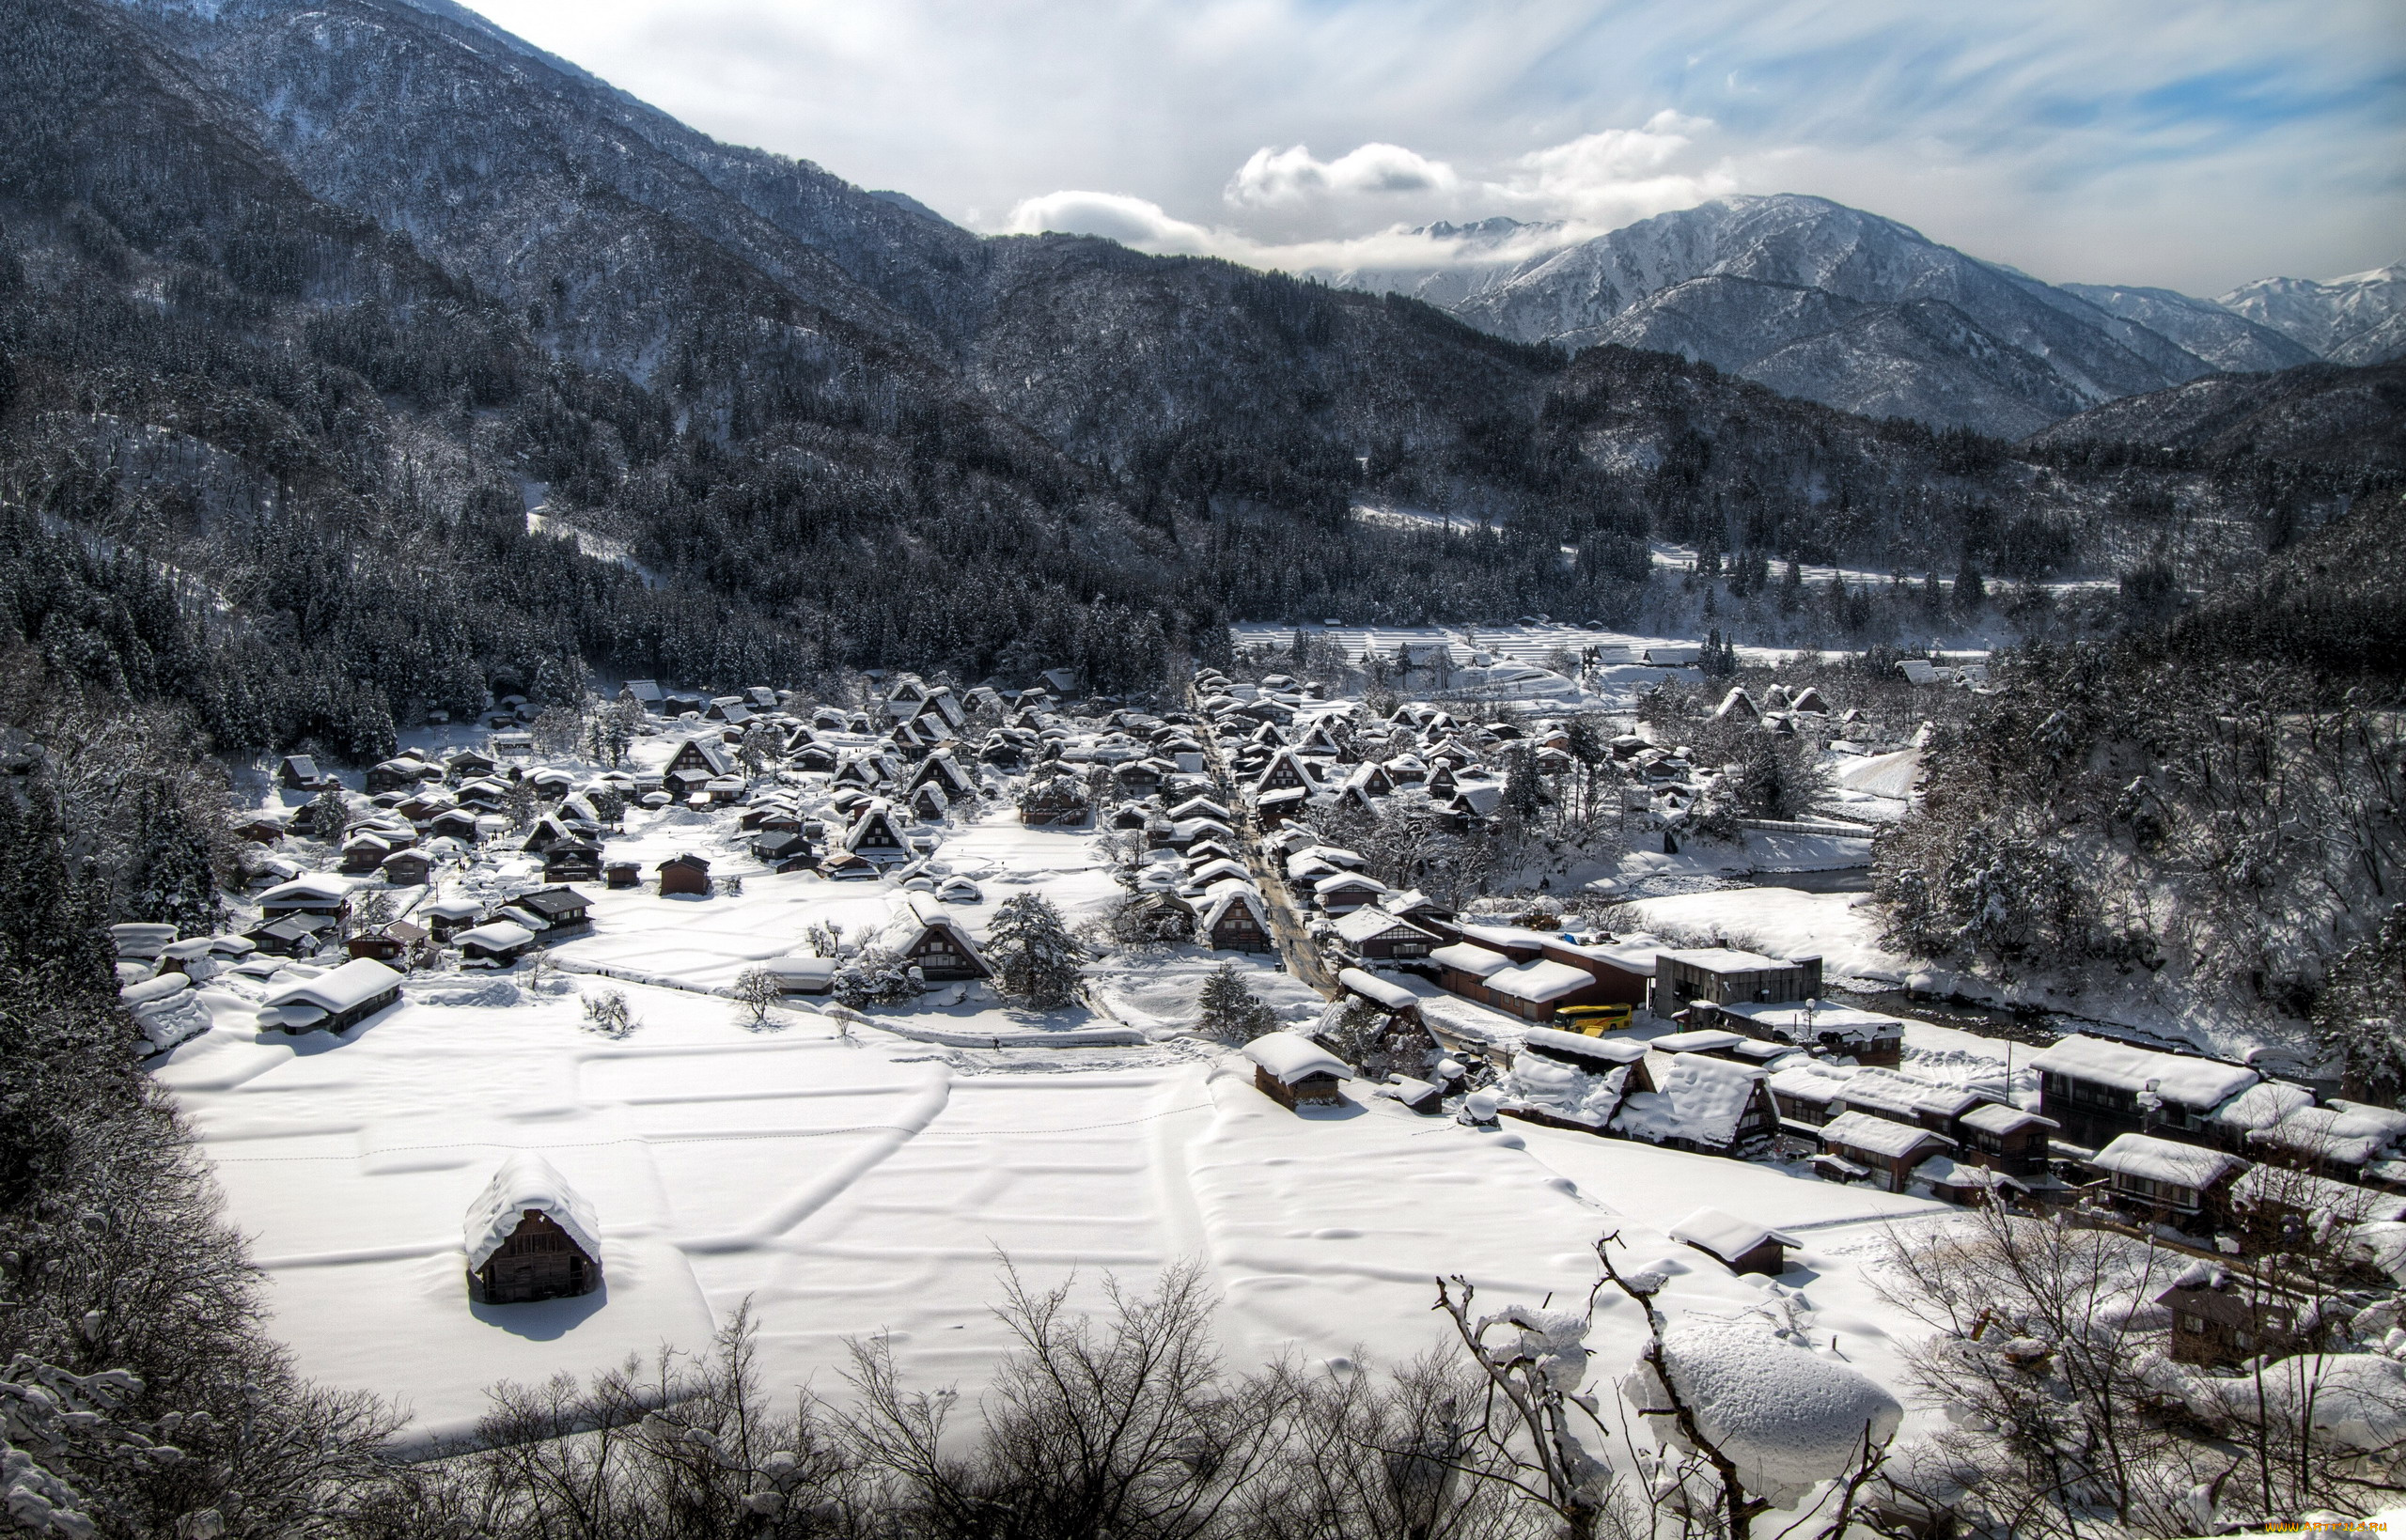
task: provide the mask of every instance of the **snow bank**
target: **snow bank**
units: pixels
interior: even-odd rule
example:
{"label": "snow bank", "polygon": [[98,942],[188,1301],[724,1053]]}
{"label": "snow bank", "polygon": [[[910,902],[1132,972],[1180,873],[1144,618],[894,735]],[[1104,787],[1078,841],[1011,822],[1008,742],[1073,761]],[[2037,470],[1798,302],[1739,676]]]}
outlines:
{"label": "snow bank", "polygon": [[[1867,1432],[1875,1449],[1887,1443],[1901,1423],[1904,1409],[1890,1392],[1851,1367],[1779,1338],[1764,1325],[1688,1315],[1664,1329],[1662,1341],[1663,1367],[1695,1416],[1699,1431],[1734,1462],[1748,1488],[1783,1508],[1800,1500],[1814,1485],[1841,1476],[1863,1449]],[[1621,1381],[1622,1393],[1640,1412],[1668,1404],[1654,1365],[1640,1361]],[[1658,1442],[1669,1447],[1687,1448],[1672,1418],[1648,1417]]]}
{"label": "snow bank", "polygon": [[1909,959],[1880,946],[1883,915],[1866,894],[1818,894],[1779,887],[1734,888],[1635,900],[1632,905],[1650,929],[1688,938],[1717,936],[1736,945],[1779,957],[1820,955],[1829,980],[1866,979],[1880,983],[1899,983],[1910,970]]}

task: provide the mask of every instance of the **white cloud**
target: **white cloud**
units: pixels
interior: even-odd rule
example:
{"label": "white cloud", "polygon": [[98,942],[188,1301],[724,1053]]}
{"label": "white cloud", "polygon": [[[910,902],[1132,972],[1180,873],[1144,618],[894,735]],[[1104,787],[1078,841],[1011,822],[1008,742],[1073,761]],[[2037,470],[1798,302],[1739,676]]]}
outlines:
{"label": "white cloud", "polygon": [[[2173,8],[2153,0],[1992,0],[1979,7],[1931,7],[1927,0],[468,0],[497,21],[711,133],[810,159],[865,186],[900,188],[956,219],[1044,205],[1062,222],[1117,226],[1149,249],[1269,252],[1389,240],[1388,226],[1506,214],[1619,224],[1726,192],[1820,194],[1901,220],[1938,239],[2054,278],[2162,283],[2206,294],[2269,272],[2345,272],[2397,260],[2406,194],[2406,118],[2396,110],[2406,49],[2396,0],[2264,0]],[[1073,200],[1047,189],[1115,189]]]}
{"label": "white cloud", "polygon": [[1102,237],[1153,255],[1214,257],[1258,269],[1295,272],[1414,271],[1512,262],[1601,231],[1592,225],[1534,226],[1512,241],[1483,241],[1459,237],[1436,237],[1399,224],[1358,236],[1286,241],[1264,241],[1227,226],[1209,226],[1178,218],[1151,201],[1128,194],[1066,190],[1023,200],[1012,209],[999,233],[1031,235],[1048,232]]}
{"label": "white cloud", "polygon": [[1140,250],[1164,255],[1224,255],[1218,248],[1233,238],[1169,215],[1160,205],[1134,195],[1076,190],[1063,190],[1023,200],[1013,207],[1003,226],[1004,234],[1036,234],[1049,232],[1100,236]]}
{"label": "white cloud", "polygon": [[1713,127],[1709,119],[1686,117],[1665,108],[1636,129],[1614,128],[1595,132],[1518,157],[1498,179],[1486,184],[1485,191],[1499,207],[1539,218],[1581,221],[1609,227],[1696,203],[1738,189],[1737,181],[1726,163],[1693,171],[1677,170],[1674,163],[1695,144],[1695,135]]}
{"label": "white cloud", "polygon": [[1450,164],[1430,160],[1398,145],[1369,142],[1331,162],[1317,161],[1304,145],[1278,151],[1266,147],[1256,150],[1223,191],[1226,202],[1240,207],[1300,203],[1325,194],[1367,194],[1451,192],[1460,182]]}

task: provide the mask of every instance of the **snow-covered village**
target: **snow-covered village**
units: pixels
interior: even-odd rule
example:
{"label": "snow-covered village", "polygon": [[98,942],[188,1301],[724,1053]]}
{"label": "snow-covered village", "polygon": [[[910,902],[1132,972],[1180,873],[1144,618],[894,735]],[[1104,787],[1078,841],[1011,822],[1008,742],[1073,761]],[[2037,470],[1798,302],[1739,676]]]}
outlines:
{"label": "snow-covered village", "polygon": [[[1598,86],[1594,132],[1490,102],[1540,150],[1483,141],[1422,66],[1324,54],[1350,27],[1430,29],[1431,57],[1493,57],[1512,26],[1359,1],[1285,43],[1351,116],[1374,74],[1449,161],[1378,139],[1322,163],[1248,99],[1201,225],[1177,193],[1090,157],[1156,109],[1055,91],[1041,185],[924,142],[884,173],[893,118],[750,95],[743,62],[926,98],[889,60],[1023,46],[967,8],[902,7],[839,42],[802,6],[659,50],[649,0],[564,25],[524,3],[24,0],[1,53],[0,247],[0,1532],[78,1540],[587,1540],[772,1536],[859,1540],[2149,1540],[2406,1524],[2406,276],[2250,277],[2386,259],[2343,227],[2263,216],[2219,149],[2147,150],[2252,243],[2201,257],[2198,215],[2098,194],[2124,255],[2048,255],[2068,171],[2014,224],[1957,220],[1915,180],[1813,173],[1806,129],[1741,155],[1765,107]],[[2322,12],[2270,64],[2271,15],[2199,25],[2196,57],[2398,79],[2394,35]],[[1110,6],[1109,28],[1023,17],[1056,49],[1185,90],[1194,37]],[[1991,91],[1969,17],[1853,39],[1863,56]],[[2103,21],[2031,0],[2054,41],[2119,71],[2173,71]],[[1266,83],[1281,7],[1195,20]],[[1694,19],[1650,5],[1586,20],[1598,39],[1686,38]],[[1564,34],[1506,71],[1519,85],[1620,57]],[[1035,109],[1025,86],[954,89],[938,120]],[[1831,201],[1873,186],[1932,234]]]}

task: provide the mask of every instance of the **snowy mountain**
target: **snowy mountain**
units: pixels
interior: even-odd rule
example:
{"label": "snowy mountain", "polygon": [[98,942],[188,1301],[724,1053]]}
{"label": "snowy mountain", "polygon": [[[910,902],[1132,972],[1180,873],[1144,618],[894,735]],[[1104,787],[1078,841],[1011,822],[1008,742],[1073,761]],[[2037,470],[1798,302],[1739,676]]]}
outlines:
{"label": "snowy mountain", "polygon": [[1410,293],[1500,336],[1574,348],[1608,343],[1669,350],[1840,409],[2019,437],[2093,406],[2218,372],[2279,371],[2323,358],[2354,365],[2381,361],[2406,347],[2406,269],[2391,268],[2327,284],[2272,278],[2209,301],[2153,287],[2049,284],[1932,241],[1901,224],[1812,196],[1728,196],[1571,245],[1554,244],[1561,226],[1497,219],[1411,232],[1452,246],[1452,265],[1412,270],[1352,270],[1321,274],[1338,286]]}
{"label": "snowy mountain", "polygon": [[2292,278],[2268,278],[2244,285],[2216,299],[2220,306],[2285,334],[2321,358],[2340,364],[2364,365],[2383,362],[2406,354],[2406,263],[2393,265],[2325,282]]}
{"label": "snowy mountain", "polygon": [[[1421,279],[1413,288],[1484,331],[1575,348],[1605,343],[1674,350],[1833,407],[2019,437],[2093,404],[2195,378],[2217,366],[2144,324],[2008,268],[1964,256],[1893,221],[1816,197],[1782,194],[1721,198],[1475,274],[1449,302],[1436,279]],[[1349,281],[1373,286],[1381,275],[1353,274]]]}
{"label": "snowy mountain", "polygon": [[2108,311],[2152,329],[2223,372],[2255,372],[2288,368],[2314,361],[2320,354],[2283,332],[2211,302],[2164,288],[2069,283],[2059,287]]}

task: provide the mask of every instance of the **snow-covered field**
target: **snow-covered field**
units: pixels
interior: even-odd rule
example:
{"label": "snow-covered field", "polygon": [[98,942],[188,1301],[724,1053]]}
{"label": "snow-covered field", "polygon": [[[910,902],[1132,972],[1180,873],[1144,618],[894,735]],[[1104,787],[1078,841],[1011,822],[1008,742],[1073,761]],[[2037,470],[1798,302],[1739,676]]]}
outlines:
{"label": "snow-covered field", "polygon": [[[667,1346],[693,1348],[748,1299],[770,1381],[840,1392],[848,1339],[885,1332],[917,1382],[977,1388],[1006,1341],[989,1308],[1005,1258],[1039,1284],[1074,1276],[1090,1304],[1106,1271],[1139,1285],[1183,1258],[1203,1265],[1233,1360],[1403,1361],[1438,1343],[1431,1279],[1460,1271],[1495,1301],[1584,1299],[1600,1234],[1621,1231],[1633,1264],[1673,1274],[1670,1308],[1807,1323],[1815,1345],[1894,1382],[1896,1346],[1865,1274],[1890,1222],[1943,1222],[1951,1209],[1723,1160],[1509,1124],[1489,1131],[1414,1114],[1350,1082],[1346,1106],[1297,1115],[1258,1093],[1242,1059],[1181,1035],[1201,974],[1223,958],[1187,950],[1101,965],[1097,1001],[1139,1047],[1024,1047],[1097,1024],[1084,1010],[1037,1018],[970,991],[872,1014],[866,1027],[797,1002],[754,1031],[718,989],[752,962],[797,948],[810,924],[874,925],[890,887],[746,870],[728,813],[636,815],[611,850],[650,863],[688,848],[745,878],[742,894],[690,900],[592,886],[594,931],[555,949],[566,972],[415,975],[399,1004],[340,1038],[258,1032],[255,999],[216,986],[202,990],[217,1026],[163,1057],[156,1073],[184,1107],[266,1273],[273,1326],[308,1375],[405,1401],[419,1438],[468,1427],[491,1382],[588,1371]],[[467,1299],[461,1220],[502,1161],[521,1150],[542,1155],[592,1204],[603,1239],[604,1288],[581,1299],[488,1308]],[[936,861],[983,884],[988,901],[958,910],[973,928],[1011,891],[1040,890],[1076,918],[1114,892],[1091,834],[1026,830],[999,811],[947,832]],[[1795,1232],[1803,1245],[1779,1292],[1666,1239],[1663,1230],[1707,1204]],[[1643,1325],[1620,1301],[1599,1317],[1599,1385],[1628,1363]],[[621,988],[638,1026],[622,1039],[586,1030],[582,995]],[[1254,987],[1289,1019],[1316,1010],[1318,998],[1292,978],[1247,961]],[[998,1049],[946,1047],[899,1034],[932,1030]]]}
{"label": "snow-covered field", "polygon": [[[1223,1299],[1222,1330],[1234,1354],[1402,1360],[1433,1344],[1430,1280],[1460,1270],[1498,1299],[1576,1298],[1594,1281],[1588,1248],[1603,1230],[1621,1229],[1638,1264],[1676,1270],[1675,1306],[1730,1314],[1764,1304],[1765,1288],[1662,1237],[1661,1230],[1704,1204],[1806,1232],[1790,1277],[1819,1310],[1814,1330],[1876,1374],[1894,1350],[1861,1271],[1885,1218],[1946,1213],[1936,1205],[1796,1179],[1764,1168],[1512,1125],[1496,1133],[1415,1116],[1356,1087],[1347,1108],[1301,1117],[1267,1099],[1229,1057],[1162,1049],[950,1053],[867,1028],[846,1042],[825,1019],[798,1011],[781,1031],[746,1031],[721,999],[666,988],[630,988],[639,1031],[617,1042],[583,1031],[572,981],[567,992],[480,1005],[460,986],[427,986],[349,1038],[258,1036],[228,1024],[179,1049],[158,1073],[185,1105],[269,1279],[274,1330],[313,1376],[404,1398],[423,1434],[460,1430],[476,1417],[486,1383],[594,1368],[669,1344],[695,1347],[744,1299],[754,1304],[771,1381],[836,1386],[847,1338],[886,1332],[921,1382],[976,1384],[1004,1344],[987,1310],[1001,1257],[1041,1283],[1075,1273],[1091,1288],[1106,1270],[1140,1283],[1179,1258],[1199,1259]],[[472,1306],[463,1288],[461,1217],[504,1158],[539,1152],[593,1203],[604,1235],[605,1288],[585,1299],[506,1307]],[[1598,1344],[1611,1359],[1633,1351],[1639,1323],[1607,1309]]]}

